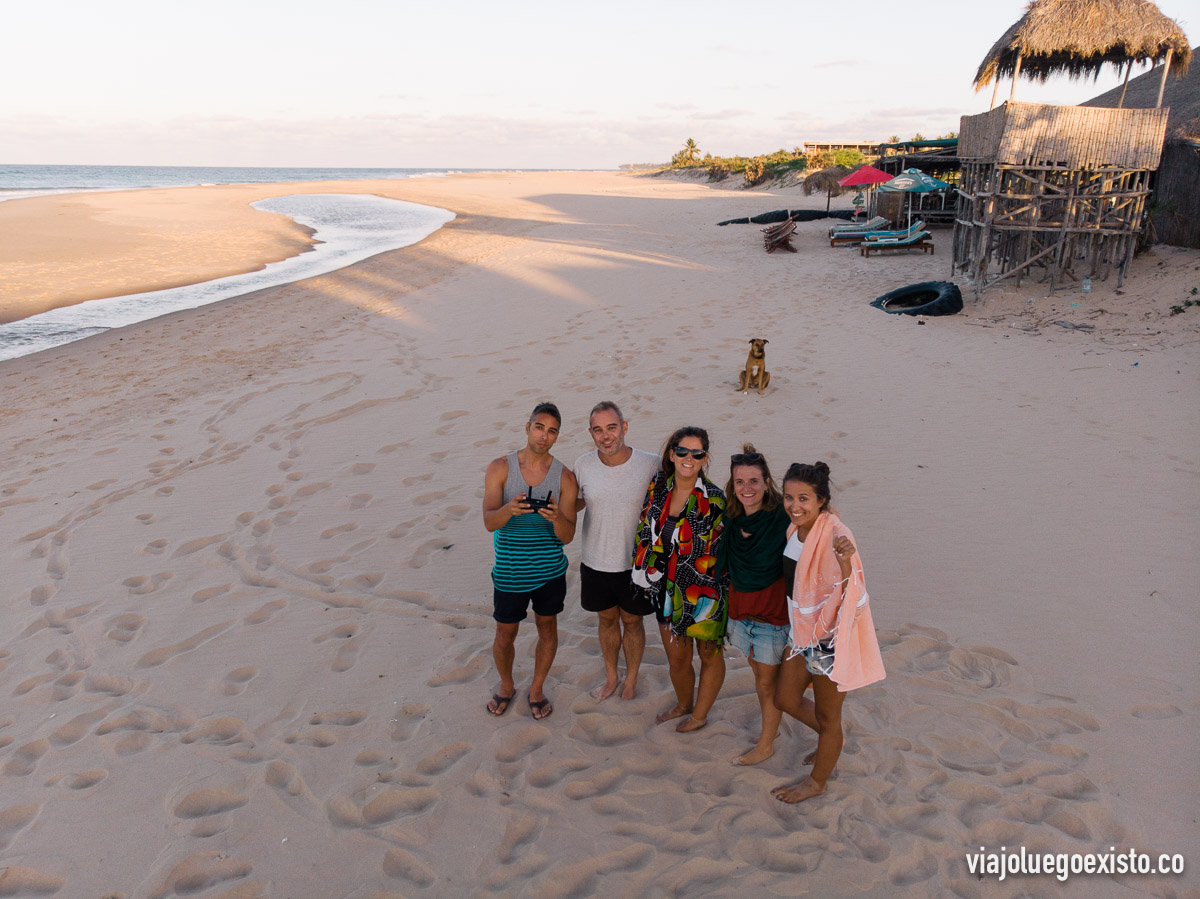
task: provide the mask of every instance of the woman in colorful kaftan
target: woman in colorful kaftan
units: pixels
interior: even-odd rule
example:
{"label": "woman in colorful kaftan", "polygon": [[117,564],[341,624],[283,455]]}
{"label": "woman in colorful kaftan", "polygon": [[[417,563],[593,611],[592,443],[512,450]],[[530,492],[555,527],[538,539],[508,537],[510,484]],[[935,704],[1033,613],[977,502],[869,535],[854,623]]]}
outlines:
{"label": "woman in colorful kaftan", "polygon": [[[724,680],[725,664],[721,649],[727,615],[727,577],[716,572],[716,555],[722,535],[725,494],[703,474],[710,444],[706,430],[690,426],[677,429],[668,440],[662,456],[662,469],[648,487],[637,535],[632,574],[634,585],[655,608],[677,703],[657,716],[657,723],[687,716],[676,728],[680,733],[698,730],[707,723],[707,716]],[[699,687],[693,665],[693,644],[700,658]]]}

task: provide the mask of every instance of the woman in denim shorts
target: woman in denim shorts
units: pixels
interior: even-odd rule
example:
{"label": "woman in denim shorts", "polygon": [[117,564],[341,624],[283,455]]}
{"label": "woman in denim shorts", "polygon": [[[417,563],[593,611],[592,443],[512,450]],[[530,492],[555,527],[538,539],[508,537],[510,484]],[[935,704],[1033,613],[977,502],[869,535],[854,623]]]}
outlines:
{"label": "woman in denim shorts", "polygon": [[726,528],[717,567],[728,571],[731,579],[727,640],[747,658],[752,669],[763,722],[755,747],[735,760],[736,765],[756,765],[771,757],[783,713],[773,703],[777,680],[789,634],[785,584],[783,578],[783,552],[789,520],[783,508],[781,491],[773,480],[765,458],[750,444],[744,444],[742,452],[731,456],[729,481],[726,486]]}
{"label": "woman in denim shorts", "polygon": [[[830,506],[830,469],[824,462],[790,465],[783,481],[783,506],[790,520],[784,552],[784,578],[787,585],[792,644],[780,668],[774,704],[818,733],[817,750],[803,761],[813,764],[810,774],[798,783],[776,787],[771,793],[782,802],[795,803],[822,794],[838,760],[844,742],[841,714],[845,692],[876,682],[885,676],[868,604],[865,581],[853,536]],[[803,695],[811,685],[814,697],[811,701]]]}

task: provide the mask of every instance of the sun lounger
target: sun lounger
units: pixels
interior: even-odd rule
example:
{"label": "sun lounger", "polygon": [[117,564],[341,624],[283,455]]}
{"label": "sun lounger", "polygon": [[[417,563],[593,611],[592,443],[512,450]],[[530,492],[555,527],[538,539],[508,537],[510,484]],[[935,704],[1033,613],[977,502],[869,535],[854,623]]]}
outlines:
{"label": "sun lounger", "polygon": [[770,254],[777,249],[782,248],[790,252],[797,252],[791,244],[791,239],[796,229],[796,222],[789,217],[784,222],[761,229],[764,236],[764,249]]}
{"label": "sun lounger", "polygon": [[903,238],[889,238],[865,241],[860,246],[860,254],[865,257],[869,257],[871,253],[886,250],[910,250],[917,249],[934,255],[935,249],[931,235],[925,231],[919,231]]}
{"label": "sun lounger", "polygon": [[885,239],[895,239],[906,238],[923,229],[925,224],[921,219],[913,222],[910,227],[905,229],[863,232],[853,232],[834,235],[830,240],[831,246],[842,244],[854,245],[866,240]]}
{"label": "sun lounger", "polygon": [[847,223],[835,224],[829,228],[829,235],[831,239],[835,234],[855,232],[868,232],[880,229],[888,220],[882,216],[875,216],[869,220],[859,223]]}

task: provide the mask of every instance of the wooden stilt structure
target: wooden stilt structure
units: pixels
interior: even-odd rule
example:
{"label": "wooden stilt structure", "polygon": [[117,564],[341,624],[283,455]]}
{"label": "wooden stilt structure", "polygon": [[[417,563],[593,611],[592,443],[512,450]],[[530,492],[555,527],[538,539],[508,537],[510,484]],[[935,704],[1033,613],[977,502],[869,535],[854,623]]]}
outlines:
{"label": "wooden stilt structure", "polygon": [[1002,279],[1031,277],[1039,270],[1051,293],[1065,280],[1074,281],[1086,275],[1104,280],[1115,270],[1121,286],[1141,231],[1150,175],[1158,166],[1165,136],[1168,110],[1054,106],[1010,101],[989,112],[962,118],[958,150],[963,169],[953,239],[953,271],[971,276],[977,296]]}

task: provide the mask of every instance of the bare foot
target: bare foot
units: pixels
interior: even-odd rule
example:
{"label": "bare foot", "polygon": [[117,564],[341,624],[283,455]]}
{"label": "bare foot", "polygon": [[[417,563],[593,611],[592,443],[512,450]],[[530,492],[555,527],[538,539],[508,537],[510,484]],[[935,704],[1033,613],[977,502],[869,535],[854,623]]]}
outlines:
{"label": "bare foot", "polygon": [[816,754],[816,748],[803,758],[802,764],[807,765],[812,765],[814,762]]}
{"label": "bare foot", "polygon": [[825,792],[825,788],[810,777],[797,785],[776,787],[770,794],[780,801],[792,804],[817,796]]}
{"label": "bare foot", "polygon": [[681,717],[685,715],[691,714],[691,707],[684,707],[680,705],[676,706],[659,714],[655,720],[658,725],[672,719]]}
{"label": "bare foot", "polygon": [[637,685],[636,680],[629,680],[627,677],[621,695],[622,700],[631,700],[636,698],[636,689]]}
{"label": "bare foot", "polygon": [[611,679],[606,678],[605,682],[592,690],[589,695],[594,701],[599,702],[609,697],[616,691],[618,685],[618,681],[615,677]]}
{"label": "bare foot", "polygon": [[682,733],[687,733],[696,731],[704,727],[707,723],[707,719],[699,719],[693,716],[686,721],[677,726],[676,731]]}
{"label": "bare foot", "polygon": [[751,766],[756,765],[772,757],[774,753],[773,746],[762,747],[756,746],[754,749],[735,760],[734,764],[741,766]]}

